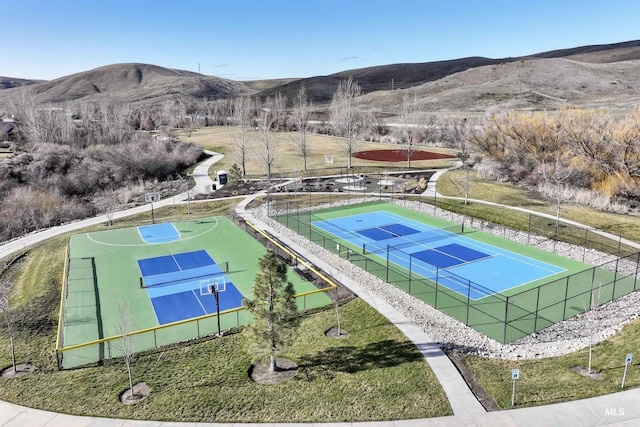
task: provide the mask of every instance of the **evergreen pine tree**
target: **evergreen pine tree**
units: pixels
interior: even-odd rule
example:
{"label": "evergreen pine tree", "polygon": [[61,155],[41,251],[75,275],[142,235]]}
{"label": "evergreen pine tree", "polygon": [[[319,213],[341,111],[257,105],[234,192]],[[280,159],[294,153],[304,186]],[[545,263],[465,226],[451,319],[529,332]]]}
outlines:
{"label": "evergreen pine tree", "polygon": [[257,345],[258,352],[269,357],[269,371],[277,371],[276,357],[278,352],[284,347],[290,343],[293,337],[293,332],[299,321],[293,284],[287,280],[287,269],[286,264],[279,260],[274,252],[270,250],[261,257],[258,264],[259,271],[255,278],[252,292],[253,300],[243,299],[243,306],[254,316],[249,330]]}

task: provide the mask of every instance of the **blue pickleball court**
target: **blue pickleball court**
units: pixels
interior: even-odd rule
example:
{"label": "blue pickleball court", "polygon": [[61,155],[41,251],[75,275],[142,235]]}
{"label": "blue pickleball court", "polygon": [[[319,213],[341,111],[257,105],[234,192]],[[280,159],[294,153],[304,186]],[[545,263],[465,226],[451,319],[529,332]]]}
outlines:
{"label": "blue pickleball court", "polygon": [[243,296],[206,250],[173,254],[137,260],[141,275],[141,279],[150,299],[158,321],[160,325],[176,322],[210,314],[216,313],[216,303],[214,295],[207,292],[210,285],[222,287],[225,291],[219,292],[219,311],[237,308],[241,306]]}

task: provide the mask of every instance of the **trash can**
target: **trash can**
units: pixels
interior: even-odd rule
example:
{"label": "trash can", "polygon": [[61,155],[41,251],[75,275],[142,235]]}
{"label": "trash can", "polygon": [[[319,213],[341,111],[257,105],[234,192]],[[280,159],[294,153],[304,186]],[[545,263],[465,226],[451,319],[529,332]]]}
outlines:
{"label": "trash can", "polygon": [[225,185],[227,182],[227,172],[225,171],[218,171],[217,173],[218,183],[221,185]]}

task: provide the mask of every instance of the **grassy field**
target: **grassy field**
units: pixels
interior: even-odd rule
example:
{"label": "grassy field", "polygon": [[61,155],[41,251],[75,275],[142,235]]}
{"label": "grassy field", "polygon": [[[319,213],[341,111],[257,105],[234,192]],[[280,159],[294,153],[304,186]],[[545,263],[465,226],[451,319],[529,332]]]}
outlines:
{"label": "grassy field", "polygon": [[[298,136],[296,132],[278,134],[279,141],[276,165],[272,172],[289,177],[336,174],[340,173],[340,166],[347,166],[348,157],[341,151],[341,139],[325,135],[311,134],[307,135],[310,152],[307,159],[307,172],[303,172],[303,160],[297,151],[294,139]],[[213,176],[218,169],[228,171],[233,164],[238,162],[234,154],[234,144],[233,139],[236,133],[233,127],[210,127],[196,130],[189,138],[188,133],[181,133],[177,134],[180,140],[197,144],[205,148],[225,155],[221,162],[216,163],[209,173]],[[351,163],[360,170],[383,171],[387,169],[391,170],[395,168],[406,167],[406,162],[394,163],[369,161],[353,158]],[[426,169],[441,168],[455,164],[456,159],[451,160],[412,161],[412,169]],[[265,174],[264,167],[255,156],[250,156],[247,163],[247,175],[254,178]],[[383,145],[379,143],[359,142],[354,145],[356,151],[376,149],[402,149],[403,145]],[[426,150],[436,152],[452,153],[451,149],[425,148]],[[325,163],[325,154],[335,156],[333,165]],[[250,132],[247,137],[254,143],[259,136],[257,132]]]}
{"label": "grassy field", "polygon": [[[481,179],[475,173],[471,173],[470,198],[503,204],[509,206],[520,207],[551,215],[556,215],[556,205],[552,206],[548,201],[543,200],[536,194],[511,184],[493,182]],[[640,224],[640,218],[634,216],[601,211],[585,206],[566,203],[561,206],[561,217],[571,220],[635,241],[640,242],[638,231]],[[457,211],[468,215],[501,223],[514,228],[526,230],[528,226],[528,214],[511,211],[507,212],[504,208],[474,203],[464,205],[458,201],[451,201],[439,200],[438,204],[442,203],[444,208]],[[437,191],[445,196],[464,197],[462,182],[464,182],[464,171],[454,170],[446,173],[437,183]]]}
{"label": "grassy field", "polygon": [[[615,336],[594,346],[592,370],[603,375],[601,379],[593,379],[576,372],[575,367],[588,367],[588,348],[567,355],[538,360],[511,361],[478,357],[469,355],[465,356],[465,361],[479,379],[485,389],[496,401],[502,409],[511,409],[511,393],[512,389],[511,370],[515,368],[520,369],[520,378],[517,384],[516,408],[549,404],[620,392],[626,354],[635,352],[640,346],[640,320],[636,319],[625,327]],[[624,389],[640,387],[640,363],[634,360],[628,370]]]}
{"label": "grassy field", "polygon": [[[336,324],[335,311],[330,309],[305,316],[296,342],[284,355],[298,364],[299,372],[295,378],[276,385],[268,386],[252,383],[247,373],[253,361],[250,344],[244,333],[240,332],[217,339],[205,339],[141,354],[134,360],[134,382],[144,382],[153,390],[148,398],[133,407],[118,403],[118,395],[129,387],[126,370],[121,360],[106,360],[103,365],[63,371],[57,371],[54,350],[60,285],[64,252],[69,236],[65,234],[28,249],[28,255],[9,272],[16,273],[16,284],[11,295],[11,302],[16,319],[18,363],[30,362],[37,368],[33,373],[14,379],[0,378],[0,399],[36,408],[72,414],[142,419],[215,422],[297,422],[399,419],[441,416],[451,413],[446,397],[430,369],[413,344],[376,311],[357,298],[341,307],[342,327],[350,333],[348,339],[334,340],[323,334]],[[193,204],[191,219],[201,212],[208,216],[228,212],[230,202]],[[157,217],[176,221],[185,217],[184,206],[157,209]],[[0,368],[11,365],[5,328],[0,331]],[[125,227],[150,220],[144,215],[116,222],[115,227]],[[91,227],[92,231],[106,229],[105,225]]]}

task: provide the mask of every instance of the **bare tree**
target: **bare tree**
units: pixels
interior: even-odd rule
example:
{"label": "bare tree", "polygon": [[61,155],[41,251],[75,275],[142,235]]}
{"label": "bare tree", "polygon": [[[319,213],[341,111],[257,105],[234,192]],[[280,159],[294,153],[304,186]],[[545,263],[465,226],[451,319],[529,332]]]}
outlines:
{"label": "bare tree", "polygon": [[176,125],[177,119],[177,113],[176,108],[173,101],[167,99],[162,105],[160,113],[161,117],[161,125],[162,129],[166,132],[168,138],[171,139],[172,131]]}
{"label": "bare tree", "polygon": [[306,90],[303,84],[298,92],[294,101],[293,112],[293,123],[298,133],[297,137],[294,141],[303,160],[303,170],[307,171],[307,157],[310,151],[307,139],[307,135],[310,131],[310,127],[309,120],[312,112],[313,104],[308,100]]}
{"label": "bare tree", "polygon": [[330,121],[335,134],[343,139],[342,147],[344,152],[348,157],[347,169],[351,169],[352,165],[352,156],[354,152],[354,146],[358,133],[361,132],[364,126],[364,115],[361,111],[355,104],[355,99],[362,94],[362,88],[350,76],[349,79],[341,81],[333,95],[329,109],[330,113]]}
{"label": "bare tree", "polygon": [[267,176],[267,180],[270,185],[271,182],[271,175],[273,167],[276,165],[278,150],[279,137],[275,127],[277,120],[282,116],[286,103],[286,99],[282,94],[278,94],[273,97],[268,97],[260,110],[258,118],[259,126],[259,137],[258,146],[256,150],[256,155],[264,166]]}
{"label": "bare tree", "polygon": [[112,226],[113,222],[114,215],[123,205],[120,199],[120,195],[118,192],[111,190],[104,190],[96,196],[94,203],[96,207],[100,212],[104,213],[107,218],[109,226]]}
{"label": "bare tree", "polygon": [[126,365],[130,387],[130,395],[133,399],[134,394],[134,390],[132,378],[132,367],[133,359],[137,342],[137,335],[130,335],[134,330],[133,311],[131,307],[127,305],[122,305],[118,305],[119,324],[117,325],[117,329],[121,337],[117,345],[122,353],[123,359]]}
{"label": "bare tree", "polygon": [[469,196],[470,184],[470,167],[469,163],[470,155],[468,144],[466,141],[460,141],[460,151],[456,154],[461,163],[462,169],[465,170],[465,180],[464,187],[465,197],[464,204],[467,205]]}
{"label": "bare tree", "polygon": [[70,116],[64,108],[58,107],[39,105],[37,100],[31,88],[26,88],[21,91],[19,96],[12,98],[10,108],[16,116],[18,121],[21,123],[20,130],[25,137],[26,141],[34,146],[41,143],[53,143],[58,144],[68,142],[73,128],[73,123]]}
{"label": "bare tree", "polygon": [[250,138],[248,137],[255,116],[256,104],[254,99],[247,97],[235,98],[233,105],[233,112],[232,119],[237,129],[237,133],[233,134],[232,139],[235,147],[234,156],[235,160],[240,164],[242,172],[242,176],[246,176],[246,165],[250,152]]}
{"label": "bare tree", "polygon": [[559,230],[559,226],[561,206],[564,199],[564,185],[566,180],[571,176],[572,172],[571,166],[566,164],[559,150],[554,155],[553,163],[543,165],[541,170],[545,181],[552,189],[552,200],[554,201],[556,208],[556,219],[555,226],[557,235]]}
{"label": "bare tree", "polygon": [[414,94],[414,97],[404,96],[401,103],[398,117],[401,134],[404,141],[407,145],[407,162],[409,169],[411,166],[411,159],[413,144],[420,127],[423,114],[419,102]]}
{"label": "bare tree", "polygon": [[595,292],[593,280],[591,286],[589,309],[583,301],[583,307],[587,321],[586,331],[589,335],[589,345],[588,368],[588,373],[592,374],[592,353],[594,341],[594,334],[598,331],[600,322],[596,316],[596,311],[600,305],[602,284],[600,283],[597,289],[597,296]]}

